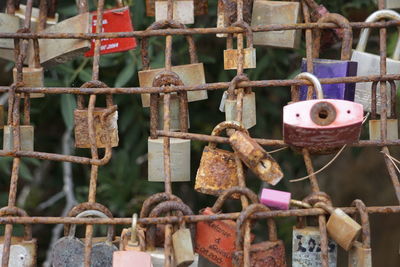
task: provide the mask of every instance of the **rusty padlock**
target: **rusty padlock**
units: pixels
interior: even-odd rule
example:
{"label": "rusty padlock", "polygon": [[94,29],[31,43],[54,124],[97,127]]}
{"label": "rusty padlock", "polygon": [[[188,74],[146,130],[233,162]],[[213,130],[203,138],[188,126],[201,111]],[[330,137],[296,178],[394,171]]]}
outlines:
{"label": "rusty padlock", "polygon": [[242,129],[238,129],[229,137],[229,141],[233,149],[246,166],[256,175],[262,180],[272,185],[276,185],[283,177],[283,173],[279,165],[255,140],[251,138],[248,132]]}
{"label": "rusty padlock", "polygon": [[232,80],[227,91],[227,95],[226,99],[222,98],[220,109],[222,108],[225,113],[225,121],[237,121],[237,107],[238,95],[242,92],[242,104],[241,102],[242,112],[241,117],[243,126],[248,129],[256,125],[256,101],[255,94],[250,88],[240,89],[242,88],[236,89],[239,82],[245,81],[249,81],[248,77],[244,74],[231,79]]}
{"label": "rusty padlock", "polygon": [[333,208],[333,207],[322,202],[318,202],[315,207],[321,208],[328,212],[330,216],[326,226],[327,227],[327,231],[331,238],[337,242],[344,250],[348,251],[351,247],[356,239],[357,239],[359,235],[361,230],[361,226],[349,216],[342,210],[338,208]]}
{"label": "rusty padlock", "polygon": [[[151,258],[150,254],[142,251],[140,244],[140,240],[137,235],[138,230],[137,219],[137,214],[135,213],[132,217],[132,224],[131,228],[127,229],[123,229],[121,234],[120,251],[113,251],[113,267],[129,267],[134,263],[144,267],[152,267]],[[129,235],[129,241],[125,238]]]}
{"label": "rusty padlock", "polygon": [[[210,142],[204,149],[201,158],[200,164],[196,175],[195,190],[202,193],[211,195],[220,196],[225,190],[238,185],[237,166],[235,159],[235,154],[231,151],[220,149],[218,149],[216,143]],[[244,129],[236,122],[233,121],[229,122],[223,122],[217,125],[213,130],[211,134],[213,136],[218,136],[227,129]]]}
{"label": "rusty padlock", "polygon": [[[301,7],[299,2],[289,1],[276,1],[254,0],[253,7],[251,26],[254,27],[262,25],[277,24],[295,24],[300,22],[301,18]],[[291,48],[298,48],[301,40],[301,30],[284,30],[280,31],[258,32],[254,33],[254,45],[270,46],[274,47]]]}
{"label": "rusty padlock", "polygon": [[[93,125],[89,125],[89,108],[84,108],[84,99],[83,95],[78,95],[77,108],[74,112],[75,140],[75,146],[81,148],[90,148],[91,146],[89,135],[89,126],[93,128],[95,135],[96,147],[100,148],[104,148],[108,146],[113,147],[118,146],[119,139],[118,136],[118,124],[117,126],[118,115],[117,106],[113,104],[113,100],[112,95],[106,95],[106,108],[94,107],[93,110],[92,120]],[[105,83],[98,81],[90,81],[82,85],[81,88],[109,88]]]}
{"label": "rusty padlock", "polygon": [[371,248],[369,216],[365,204],[361,200],[357,199],[357,200],[353,201],[352,206],[356,207],[360,216],[361,226],[362,227],[361,234],[362,242],[355,241],[352,247],[349,252],[348,263],[349,261],[349,267],[372,267],[372,253]]}
{"label": "rusty padlock", "polygon": [[[183,24],[193,24],[194,22],[194,0],[175,0],[177,1],[173,1],[173,20]],[[155,21],[160,21],[165,20],[167,19],[168,7],[168,1],[164,0],[155,0]]]}
{"label": "rusty padlock", "polygon": [[[20,237],[16,236],[11,236],[11,243],[9,255],[8,266],[11,267],[32,267],[36,266],[37,250],[37,240],[32,238],[32,225],[27,223],[24,227],[24,236]],[[5,207],[0,209],[0,217],[9,216],[13,216],[28,217],[29,215],[23,210],[19,208],[15,207]],[[3,259],[4,245],[4,236],[0,236],[0,261],[4,260]]]}
{"label": "rusty padlock", "polygon": [[284,244],[282,240],[278,240],[275,221],[271,218],[267,218],[268,230],[268,241],[263,241],[263,242],[251,245],[247,254],[249,258],[245,259],[246,255],[244,252],[244,239],[243,235],[245,226],[250,216],[257,212],[261,212],[270,211],[270,209],[261,204],[252,204],[245,208],[241,213],[237,220],[236,227],[236,232],[237,238],[235,243],[236,249],[233,255],[233,265],[238,267],[243,266],[243,262],[247,262],[247,266],[262,267],[286,267],[285,250]]}
{"label": "rusty padlock", "polygon": [[[253,33],[248,23],[241,21],[243,22],[237,22],[232,24],[232,27],[240,27],[246,30],[246,46],[248,47],[242,49],[243,53],[243,68],[246,69],[256,68],[256,50],[253,46]],[[228,47],[224,52],[224,70],[236,70],[238,67],[238,60],[239,50],[232,47]],[[230,41],[229,45],[233,45]]]}
{"label": "rusty padlock", "polygon": [[[397,98],[396,89],[396,85],[394,81],[390,79],[389,83],[391,88],[390,93],[390,102],[388,102],[390,109],[390,114],[388,111],[387,126],[387,140],[398,140],[398,123],[396,111],[396,96]],[[381,140],[381,121],[377,117],[377,88],[378,82],[372,82],[372,96],[371,101],[372,99],[371,112],[371,118],[369,121],[369,132],[370,140]]]}
{"label": "rusty padlock", "polygon": [[[206,0],[193,0],[194,2],[194,14],[195,16],[206,15],[208,12],[208,1]],[[156,14],[155,7],[156,9],[155,2],[159,0],[156,0],[146,0],[146,15],[149,16],[155,16]],[[177,0],[173,2],[180,2],[180,0]],[[175,13],[175,6],[174,8],[174,15]],[[160,0],[161,1],[168,1],[166,0]],[[179,3],[176,5],[180,5]]]}
{"label": "rusty padlock", "polygon": [[[237,15],[237,0],[222,0],[223,4],[221,6],[224,13],[224,27],[234,26],[231,24],[233,24],[238,20]],[[243,21],[248,24],[251,24],[252,14],[253,0],[244,0],[242,6],[243,4],[243,10],[242,8],[243,16]]]}
{"label": "rusty padlock", "polygon": [[[15,12],[13,13],[7,8],[5,13],[0,13],[0,32],[3,33],[15,33],[19,30],[20,26],[20,22],[19,17],[15,16]],[[0,58],[11,60],[15,59],[14,58],[14,40],[12,39],[6,39],[0,38]]]}
{"label": "rusty padlock", "polygon": [[[192,35],[186,35],[186,39],[188,43],[190,58],[190,64],[176,66],[172,66],[171,70],[177,74],[185,86],[195,86],[205,84],[205,76],[203,63],[198,63],[198,60],[196,52],[196,47]],[[151,87],[153,83],[155,76],[165,69],[161,68],[157,69],[150,69],[150,64],[148,54],[148,37],[143,37],[141,44],[142,44],[141,54],[142,58],[143,70],[138,72],[139,81],[140,87]],[[155,30],[167,28],[175,28],[184,29],[187,27],[180,23],[172,21],[162,21],[154,23],[147,28],[147,30]],[[196,91],[191,91],[187,92],[187,97],[189,102],[198,101],[207,99],[207,90],[198,90]],[[150,107],[150,94],[142,94],[141,97],[143,107]]]}
{"label": "rusty padlock", "polygon": [[[232,267],[232,254],[235,250],[236,230],[236,223],[232,220],[217,220],[215,221],[200,221],[197,223],[196,248],[197,253],[209,261],[221,267]],[[248,188],[238,187],[232,187],[232,188],[225,190],[216,201],[212,208],[208,207],[200,211],[200,215],[211,215],[219,213],[225,201],[234,194],[239,194],[247,197],[250,203],[259,203],[258,198],[256,194]],[[255,238],[252,234],[251,239]]]}
{"label": "rusty padlock", "polygon": [[303,79],[311,82],[316,93],[318,100],[299,101],[299,97],[298,86],[292,86],[292,102],[284,107],[283,112],[283,138],[286,143],[295,147],[305,147],[309,149],[311,153],[331,153],[346,144],[357,142],[359,139],[363,118],[363,110],[362,105],[351,101],[332,99],[323,99],[323,94],[321,85],[317,77],[310,73],[302,73],[296,76],[296,79]]}

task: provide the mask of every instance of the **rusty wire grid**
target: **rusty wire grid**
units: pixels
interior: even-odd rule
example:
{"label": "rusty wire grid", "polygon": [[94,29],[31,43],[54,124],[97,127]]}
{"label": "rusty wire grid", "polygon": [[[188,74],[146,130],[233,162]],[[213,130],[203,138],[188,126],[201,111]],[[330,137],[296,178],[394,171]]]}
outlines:
{"label": "rusty wire grid", "polygon": [[[8,267],[13,224],[86,224],[84,263],[86,267],[90,267],[93,229],[93,224],[130,225],[132,218],[76,218],[71,216],[81,210],[94,209],[110,213],[106,207],[96,203],[96,193],[98,168],[108,163],[112,156],[111,140],[109,135],[104,152],[100,157],[96,141],[93,114],[97,95],[108,95],[111,99],[113,94],[137,94],[150,93],[151,124],[150,129],[150,138],[163,137],[165,184],[165,195],[152,196],[148,199],[160,202],[178,199],[173,195],[171,183],[170,148],[170,137],[220,143],[227,143],[229,138],[188,132],[187,95],[188,91],[228,89],[230,82],[209,83],[195,86],[185,86],[171,74],[172,36],[181,35],[188,37],[192,35],[224,33],[228,34],[226,47],[232,47],[233,39],[237,39],[238,58],[237,77],[243,76],[243,44],[247,31],[260,32],[301,29],[305,30],[307,53],[307,72],[313,72],[312,29],[337,29],[338,25],[330,23],[311,23],[309,7],[304,0],[302,6],[305,23],[278,25],[266,25],[249,28],[243,19],[243,0],[237,0],[237,20],[232,26],[224,28],[188,28],[172,20],[173,16],[173,0],[168,0],[167,20],[153,23],[148,29],[141,31],[110,33],[101,33],[102,23],[97,24],[95,33],[33,33],[29,30],[33,0],[28,0],[24,25],[17,33],[0,33],[0,38],[15,39],[15,66],[17,70],[17,80],[10,86],[0,86],[0,92],[9,92],[7,124],[12,126],[13,150],[0,150],[0,156],[13,156],[8,205],[0,210],[0,223],[5,225],[2,267]],[[88,201],[73,208],[69,217],[30,217],[16,207],[17,186],[20,160],[24,157],[91,165]],[[91,157],[82,157],[34,151],[20,151],[20,125],[30,125],[30,93],[59,94],[78,94],[78,105],[83,106],[85,96],[89,95],[88,110],[88,127]],[[92,79],[80,88],[69,87],[59,88],[50,87],[32,88],[24,87],[22,80],[22,70],[28,42],[33,41],[35,51],[38,49],[38,39],[95,39]],[[100,43],[101,38],[132,37],[141,38],[143,65],[148,64],[145,48],[147,39],[153,36],[166,36],[165,53],[165,71],[161,74],[160,81],[153,83],[153,87],[108,88],[99,81]],[[204,221],[227,220],[236,220],[241,213],[220,213],[213,215],[178,215],[169,213],[167,217],[150,217],[150,207],[143,208],[139,224],[148,227],[155,224],[165,224],[165,266],[172,266],[172,251],[171,236],[173,231],[172,226],[181,222],[194,223]],[[387,75],[386,60],[387,50],[386,43],[387,27],[400,27],[400,21],[370,22],[353,22],[349,24],[352,29],[361,28],[380,28],[380,75],[320,79],[322,84],[392,81],[400,79],[400,75]],[[326,211],[320,208],[311,208],[282,211],[278,210],[258,212],[250,217],[255,219],[296,216],[317,216],[321,235],[321,254],[323,266],[328,267],[328,239],[326,227]],[[390,155],[388,147],[400,145],[400,140],[387,140],[387,109],[386,82],[381,82],[379,91],[382,99],[381,112],[381,140],[372,141],[362,140],[348,146],[359,147],[375,146],[381,147],[384,153]],[[236,97],[237,121],[242,123],[242,115],[244,88],[252,87],[258,89],[276,86],[312,85],[304,80],[290,80],[264,80],[256,81],[240,80],[237,84],[238,91]],[[308,202],[313,203],[323,201],[309,151],[303,148],[302,153],[312,189]],[[175,92],[181,96],[180,106],[184,112],[180,118],[181,132],[170,131],[170,94]],[[400,204],[400,184],[394,165],[387,156],[385,161],[397,198]],[[367,212],[381,214],[400,213],[400,205],[367,207]],[[244,266],[249,266],[250,224],[245,222],[244,243]],[[160,93],[164,93],[164,123],[163,130],[157,130],[158,116],[158,98]],[[236,154],[237,173],[240,189],[246,188],[241,159]],[[282,147],[286,146],[284,140],[255,139],[260,145]],[[97,15],[98,21],[102,21],[104,0],[98,0]],[[240,199],[244,210],[249,204],[249,199],[242,193]],[[347,214],[357,213],[356,207],[342,207]],[[41,12],[38,25],[45,25],[46,17],[45,12]],[[82,12],[88,12],[88,8],[82,0],[79,6]],[[13,10],[13,1],[7,1],[7,8]],[[220,197],[215,205],[222,204],[226,198]],[[379,0],[379,10],[384,8],[384,0]],[[20,111],[20,103],[23,95],[23,115]],[[108,115],[117,110],[111,104]],[[194,55],[196,51],[190,50],[190,54]],[[189,37],[188,42],[194,42]]]}

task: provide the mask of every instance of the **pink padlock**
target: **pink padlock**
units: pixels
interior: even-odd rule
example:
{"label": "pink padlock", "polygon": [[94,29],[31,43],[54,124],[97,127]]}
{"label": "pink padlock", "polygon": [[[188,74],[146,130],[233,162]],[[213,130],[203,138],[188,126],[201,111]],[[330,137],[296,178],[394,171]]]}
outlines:
{"label": "pink padlock", "polygon": [[289,192],[282,191],[265,188],[264,188],[261,193],[260,202],[265,205],[271,208],[273,208],[281,210],[287,210],[289,209],[291,205],[303,208],[311,208],[311,206],[307,203],[300,201],[291,199],[291,193]]}
{"label": "pink padlock", "polygon": [[321,85],[317,77],[310,73],[300,73],[295,79],[304,79],[312,82],[315,91],[318,99],[316,100],[309,100],[297,102],[299,99],[299,86],[292,86],[292,103],[284,107],[283,112],[283,135],[285,143],[296,147],[309,148],[314,151],[324,153],[324,151],[331,150],[335,148],[339,148],[344,145],[356,142],[359,140],[363,118],[363,109],[362,105],[351,101],[334,99],[323,99],[323,93]]}

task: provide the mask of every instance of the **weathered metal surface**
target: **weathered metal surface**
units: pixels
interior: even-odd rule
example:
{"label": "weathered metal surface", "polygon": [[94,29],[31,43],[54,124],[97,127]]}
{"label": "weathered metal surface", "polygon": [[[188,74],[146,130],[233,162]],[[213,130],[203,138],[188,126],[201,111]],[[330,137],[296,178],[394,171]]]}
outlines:
{"label": "weathered metal surface", "polygon": [[[175,95],[171,95],[170,106],[170,131],[177,131],[181,130],[181,125],[180,120],[181,112],[179,100],[179,96]],[[158,109],[159,109],[158,119],[158,123],[157,125],[160,130],[164,128],[164,110],[163,103],[163,99],[162,95],[159,99]],[[188,128],[190,128],[190,121],[188,116],[187,120]]]}
{"label": "weathered metal surface", "polygon": [[[384,0],[385,8],[390,9],[400,9],[400,3],[396,0]],[[375,0],[376,3],[380,1],[379,0]]]}
{"label": "weathered metal surface", "polygon": [[[192,0],[179,0],[173,2],[173,20],[177,21],[183,24],[193,24],[194,22],[194,1]],[[167,18],[168,5],[168,1],[162,1],[156,0],[155,3],[155,20],[157,21],[166,20]]]}
{"label": "weathered metal surface", "polygon": [[[247,129],[251,128],[256,125],[256,103],[255,92],[250,92],[252,93],[244,94],[243,100],[242,121],[243,126]],[[236,104],[237,104],[236,100],[232,100],[228,99],[225,102],[225,119],[228,121],[236,120],[237,114],[236,109]]]}
{"label": "weathered metal surface", "polygon": [[[208,12],[208,1],[206,0],[194,0],[194,15],[198,16],[201,15],[206,15]],[[146,1],[146,15],[149,16],[155,16],[155,2],[159,0],[147,0]],[[168,1],[166,0],[160,0],[161,1]],[[176,0],[179,1],[181,0]]]}
{"label": "weathered metal surface", "polygon": [[[44,85],[44,71],[42,67],[23,67],[22,71],[23,73],[23,80],[24,86],[29,87],[43,87]],[[44,93],[34,93],[29,95],[32,98],[39,98],[44,97]],[[17,69],[13,67],[13,79],[15,83],[17,80]]]}
{"label": "weathered metal surface", "polygon": [[192,241],[190,230],[186,228],[179,228],[172,236],[172,244],[174,252],[174,259],[176,263],[177,267],[190,265],[194,262],[195,258],[195,255],[193,247],[193,239]]}
{"label": "weathered metal surface", "polygon": [[[20,137],[20,150],[25,151],[34,151],[34,127],[31,125],[21,125],[17,127],[19,127]],[[13,126],[6,125],[4,126],[3,141],[3,150],[10,150],[10,151],[14,150],[14,147]]]}
{"label": "weathered metal surface", "polygon": [[[224,69],[227,70],[233,70],[237,69],[238,64],[237,59],[238,61],[238,50],[236,49],[226,49],[228,50],[224,50]],[[245,48],[243,49],[244,59],[243,68],[245,69],[256,68],[256,52],[255,48]]]}
{"label": "weathered metal surface", "polygon": [[[37,254],[37,243],[36,239],[27,240],[23,237],[16,237],[12,236],[11,239],[11,243],[9,263],[9,267],[31,267],[36,266]],[[0,237],[0,261],[1,263],[3,253],[3,249],[4,237]]]}
{"label": "weathered metal surface", "polygon": [[[19,18],[13,15],[4,13],[0,13],[0,32],[3,33],[9,32],[10,33],[15,33],[19,30],[20,26],[20,23]],[[13,52],[14,47],[14,43],[13,39],[0,39],[0,48],[10,50],[8,51],[3,51],[6,53],[11,53],[13,57],[14,53],[14,50]],[[3,58],[3,53],[0,53],[0,57]]]}

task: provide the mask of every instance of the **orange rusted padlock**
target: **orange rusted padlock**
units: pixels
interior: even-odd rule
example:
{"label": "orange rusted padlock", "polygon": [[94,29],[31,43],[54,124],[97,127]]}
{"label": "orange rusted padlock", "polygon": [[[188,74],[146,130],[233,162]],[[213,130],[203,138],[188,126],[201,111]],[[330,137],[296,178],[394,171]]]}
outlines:
{"label": "orange rusted padlock", "polygon": [[[196,247],[196,251],[201,256],[205,258],[209,261],[216,264],[221,267],[232,267],[232,254],[235,250],[236,230],[236,223],[232,220],[217,220],[215,221],[201,221],[197,223]],[[217,200],[212,208],[208,207],[200,211],[200,214],[205,215],[210,215],[219,213],[224,202],[233,194],[239,194],[247,197],[251,203],[259,203],[258,198],[253,191],[247,188],[239,187],[233,187],[226,190]]]}

